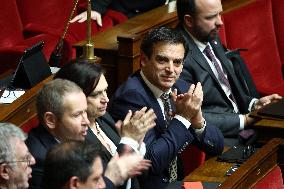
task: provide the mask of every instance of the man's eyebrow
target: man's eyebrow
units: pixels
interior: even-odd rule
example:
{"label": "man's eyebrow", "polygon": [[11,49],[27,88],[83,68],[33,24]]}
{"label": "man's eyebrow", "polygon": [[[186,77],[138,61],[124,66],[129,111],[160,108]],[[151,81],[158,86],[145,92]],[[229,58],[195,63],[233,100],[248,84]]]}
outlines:
{"label": "man's eyebrow", "polygon": [[157,54],[156,57],[156,58],[169,59],[167,56]]}

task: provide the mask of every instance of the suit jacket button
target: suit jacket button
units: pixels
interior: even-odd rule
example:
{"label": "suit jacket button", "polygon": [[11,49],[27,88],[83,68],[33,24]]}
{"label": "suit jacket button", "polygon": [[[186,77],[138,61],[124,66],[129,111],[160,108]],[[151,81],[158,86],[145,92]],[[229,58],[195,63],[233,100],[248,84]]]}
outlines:
{"label": "suit jacket button", "polygon": [[167,177],[163,177],[165,178],[162,178],[162,181],[165,183],[169,182],[168,178]]}
{"label": "suit jacket button", "polygon": [[207,142],[207,143],[209,146],[214,147],[213,141],[212,143],[209,139]]}

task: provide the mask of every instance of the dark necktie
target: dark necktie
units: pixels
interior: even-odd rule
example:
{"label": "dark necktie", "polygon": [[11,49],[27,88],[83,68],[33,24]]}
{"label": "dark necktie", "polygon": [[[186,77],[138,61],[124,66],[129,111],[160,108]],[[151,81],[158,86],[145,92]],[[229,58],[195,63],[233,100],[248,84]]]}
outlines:
{"label": "dark necktie", "polygon": [[[170,94],[166,93],[163,93],[161,96],[162,101],[164,105],[164,113],[166,121],[166,127],[168,127],[173,115],[173,113],[170,101]],[[169,177],[170,175],[169,181],[172,182],[177,180],[177,156],[173,158],[173,159],[169,164]]]}
{"label": "dark necktie", "polygon": [[225,75],[225,73],[224,73],[216,59],[216,58],[211,50],[209,45],[208,44],[204,50],[205,55],[211,60],[216,69],[218,76],[219,80],[229,89],[231,94],[230,94],[229,98],[237,105],[236,100],[232,92],[232,90],[229,82]]}

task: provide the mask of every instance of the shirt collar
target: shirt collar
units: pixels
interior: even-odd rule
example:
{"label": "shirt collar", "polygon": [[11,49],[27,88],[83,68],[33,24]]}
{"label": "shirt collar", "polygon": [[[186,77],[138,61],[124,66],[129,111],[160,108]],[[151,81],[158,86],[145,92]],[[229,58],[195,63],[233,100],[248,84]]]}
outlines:
{"label": "shirt collar", "polygon": [[[152,92],[154,95],[156,99],[160,98],[160,96],[165,92],[161,90],[150,82],[143,73],[143,72],[141,69],[140,72],[142,78],[146,84]],[[170,88],[167,92],[166,90],[166,93],[170,93],[171,91],[171,90]]]}

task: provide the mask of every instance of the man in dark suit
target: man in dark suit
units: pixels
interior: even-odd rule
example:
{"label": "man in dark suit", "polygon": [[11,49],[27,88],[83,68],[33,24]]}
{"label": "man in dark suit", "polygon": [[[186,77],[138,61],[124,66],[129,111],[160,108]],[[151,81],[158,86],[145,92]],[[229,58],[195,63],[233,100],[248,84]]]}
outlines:
{"label": "man in dark suit", "polygon": [[[175,182],[178,176],[176,167],[177,163],[177,156],[188,144],[192,143],[197,145],[208,153],[215,154],[220,154],[223,149],[223,137],[220,131],[215,127],[206,122],[202,115],[201,108],[203,97],[202,87],[200,83],[190,86],[185,82],[178,79],[182,70],[185,51],[184,41],[181,35],[173,29],[162,27],[153,30],[146,35],[141,44],[141,70],[135,73],[129,77],[125,84],[119,87],[110,103],[108,107],[109,113],[117,120],[123,118],[127,113],[130,108],[133,112],[143,107],[152,108],[157,116],[156,122],[156,126],[148,131],[145,136],[144,141],[146,144],[147,150],[145,158],[152,160],[152,166],[147,175],[143,175],[141,183],[143,189],[148,189],[157,188],[162,189],[166,188],[170,182]],[[172,95],[171,101],[166,97]]]}
{"label": "man in dark suit", "polygon": [[[69,140],[73,140],[84,141],[87,135],[89,121],[87,117],[87,102],[86,97],[81,88],[71,81],[60,79],[55,79],[55,80],[48,82],[39,92],[36,103],[38,116],[40,124],[38,127],[31,130],[26,141],[29,150],[36,160],[36,164],[32,168],[33,170],[29,188],[41,188],[41,182],[43,174],[43,168],[47,151],[52,147],[62,142]],[[111,164],[109,172],[106,170],[104,177],[107,184],[107,188],[112,188],[123,183],[124,180],[128,178],[128,171],[138,166],[137,162],[141,160],[131,158],[127,161],[114,161],[112,166]],[[125,169],[117,169],[122,166]]]}
{"label": "man in dark suit", "polygon": [[276,94],[264,97],[258,100],[246,95],[241,88],[240,83],[234,72],[232,63],[226,58],[224,50],[218,36],[219,29],[222,25],[221,15],[222,9],[221,0],[177,0],[177,7],[179,22],[178,30],[181,31],[185,39],[189,50],[185,60],[184,67],[180,78],[190,83],[194,83],[201,82],[204,93],[204,101],[202,105],[205,119],[209,122],[215,125],[221,130],[225,137],[225,145],[231,146],[239,142],[237,138],[240,131],[243,138],[248,138],[253,132],[243,132],[242,130],[247,128],[254,120],[247,115],[251,110],[262,107],[262,106],[282,97]]}

